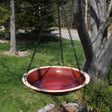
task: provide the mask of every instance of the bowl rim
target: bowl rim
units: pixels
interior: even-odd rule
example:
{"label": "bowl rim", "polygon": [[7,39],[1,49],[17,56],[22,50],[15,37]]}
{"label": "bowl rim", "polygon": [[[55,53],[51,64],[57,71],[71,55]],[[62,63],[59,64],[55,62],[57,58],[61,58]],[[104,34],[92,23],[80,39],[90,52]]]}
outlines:
{"label": "bowl rim", "polygon": [[56,68],[54,67],[61,68],[65,68],[75,70],[79,72],[80,71],[76,68],[69,67],[63,66],[42,66],[44,67],[35,68],[31,70],[27,73],[23,74],[22,80],[23,84],[29,88],[38,92],[51,93],[62,93],[75,91],[79,89],[84,87],[85,86],[90,82],[90,78],[88,74],[85,72],[81,70],[80,69],[81,74],[85,77],[85,81],[80,85],[75,87],[70,88],[61,90],[49,90],[35,87],[30,84],[27,79],[28,75],[34,71],[39,69],[48,68]]}

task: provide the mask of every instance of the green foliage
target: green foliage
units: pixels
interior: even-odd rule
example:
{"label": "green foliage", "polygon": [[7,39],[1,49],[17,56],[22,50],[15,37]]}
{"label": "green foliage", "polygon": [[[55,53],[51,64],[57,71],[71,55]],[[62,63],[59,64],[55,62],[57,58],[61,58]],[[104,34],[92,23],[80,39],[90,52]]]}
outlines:
{"label": "green foliage", "polygon": [[[36,0],[32,2],[32,1],[23,0],[23,1],[18,4],[18,2],[14,2],[16,3],[16,28],[19,29],[24,29],[28,31],[28,30],[33,31],[31,30],[36,31],[36,33],[40,31],[41,30],[47,14],[49,10],[49,9],[51,6],[50,0],[47,0],[47,3],[46,0]],[[52,25],[54,20],[53,19],[53,14],[49,14],[47,18],[47,22],[45,23],[47,23],[45,27],[45,30],[49,30],[49,29]]]}
{"label": "green foliage", "polygon": [[108,71],[108,81],[111,86],[112,84],[112,62],[111,64]]}
{"label": "green foliage", "polygon": [[4,5],[6,4],[1,4],[0,7],[0,25],[2,25],[6,28],[9,27],[9,17],[10,19],[9,10],[6,8],[8,7]]}
{"label": "green foliage", "polygon": [[[63,6],[66,13],[67,20],[70,27],[72,28],[76,27],[74,25],[74,20],[72,6],[72,1],[70,0],[63,0]],[[61,3],[59,1],[60,7],[59,6],[60,12],[60,17],[61,27],[66,27],[66,22],[65,17]],[[55,27],[58,26],[58,12],[56,11],[55,15],[54,18],[55,16],[55,21],[54,25]],[[58,7],[56,2],[55,4],[55,8],[57,11],[57,7]]]}
{"label": "green foliage", "polygon": [[0,31],[0,39],[3,39],[4,37],[4,31]]}
{"label": "green foliage", "polygon": [[[10,15],[9,6],[8,8],[9,4],[8,1],[3,2],[5,1],[0,1],[0,26],[4,26],[5,28],[4,36],[5,35],[6,36],[7,35],[9,31],[10,21]],[[3,35],[2,39],[4,37]]]}
{"label": "green foliage", "polygon": [[87,103],[87,104],[94,108],[98,108],[98,110],[100,110],[102,112],[111,112],[112,110],[112,87],[108,85],[108,83],[102,81],[100,82],[94,83],[90,83],[86,88],[86,94],[85,92],[86,96],[85,100]]}
{"label": "green foliage", "polygon": [[0,24],[2,24],[6,22],[7,20],[8,18],[9,20],[9,12],[8,14],[9,11],[2,7],[0,7]]}
{"label": "green foliage", "polygon": [[[30,31],[30,32],[32,31],[38,33],[39,33],[42,28],[44,22],[47,14],[48,13],[48,9],[52,6],[51,4],[51,0],[34,0],[36,1],[28,0],[15,0],[15,12],[16,16],[15,14],[16,20],[16,30],[20,29],[24,29],[26,31]],[[7,33],[9,31],[10,21],[10,6],[9,1],[3,1],[1,2],[0,0],[0,25],[2,25],[7,29],[5,29]],[[47,18],[45,27],[45,31],[49,31],[51,26],[53,26],[54,19],[53,17],[53,13],[49,13]]]}

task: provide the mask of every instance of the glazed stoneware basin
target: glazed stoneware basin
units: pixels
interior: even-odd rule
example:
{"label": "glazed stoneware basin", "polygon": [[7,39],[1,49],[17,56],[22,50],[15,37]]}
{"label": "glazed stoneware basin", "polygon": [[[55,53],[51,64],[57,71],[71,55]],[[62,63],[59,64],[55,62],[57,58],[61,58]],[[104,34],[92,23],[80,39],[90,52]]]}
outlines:
{"label": "glazed stoneware basin", "polygon": [[72,92],[77,90],[85,86],[89,83],[90,79],[90,78],[87,73],[86,73],[82,71],[79,72],[79,70],[74,68],[67,67],[61,66],[46,66],[44,67],[36,68],[32,70],[31,70],[27,73],[24,74],[22,78],[23,83],[28,87],[38,92],[43,93],[50,95],[55,95],[53,96],[61,95],[59,96],[64,95],[65,95]]}

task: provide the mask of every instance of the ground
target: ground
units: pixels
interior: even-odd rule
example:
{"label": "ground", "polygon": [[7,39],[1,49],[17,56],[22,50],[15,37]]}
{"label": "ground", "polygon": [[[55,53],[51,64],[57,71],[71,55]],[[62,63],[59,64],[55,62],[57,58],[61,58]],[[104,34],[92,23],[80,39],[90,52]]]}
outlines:
{"label": "ground", "polygon": [[58,105],[60,106],[53,106],[53,104],[48,105],[44,107],[45,108],[38,111],[39,112],[79,112],[80,110],[79,105],[75,103],[64,103],[62,104]]}
{"label": "ground", "polygon": [[[6,51],[2,52],[2,54],[12,56],[27,56],[30,54],[26,51],[18,51],[17,53],[13,54],[13,53],[9,51]],[[78,40],[79,41],[80,40],[78,34],[76,30],[71,30],[72,39],[74,40]],[[68,30],[66,29],[62,29],[62,38],[69,39],[70,39],[68,32]],[[46,34],[53,37],[59,37],[59,30],[55,30],[50,33],[52,34]],[[0,43],[10,43],[10,40],[0,40]],[[22,44],[20,43],[24,43],[27,41],[22,41],[18,40],[20,41],[17,40],[17,43]],[[29,42],[28,40],[27,42]]]}
{"label": "ground", "polygon": [[[23,56],[27,56],[31,54],[26,51],[18,51],[18,52],[14,54],[10,51],[5,51],[3,52],[2,53],[2,54],[12,56],[21,56],[19,57]],[[10,43],[10,41],[8,40],[0,40],[0,43]],[[20,43],[20,42],[19,41],[19,43]]]}
{"label": "ground", "polygon": [[21,56],[19,57],[23,56],[27,56],[31,54],[26,51],[18,51],[18,52],[14,54],[10,51],[6,51],[1,53],[4,55],[15,56]]}

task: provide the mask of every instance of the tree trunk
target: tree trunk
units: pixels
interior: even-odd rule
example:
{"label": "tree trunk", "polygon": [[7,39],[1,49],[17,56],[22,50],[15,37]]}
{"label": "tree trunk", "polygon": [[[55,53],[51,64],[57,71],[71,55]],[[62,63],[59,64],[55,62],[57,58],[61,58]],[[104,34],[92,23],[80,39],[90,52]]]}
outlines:
{"label": "tree trunk", "polygon": [[88,0],[85,0],[85,20],[86,26],[88,26],[88,22],[87,18],[88,14]]}
{"label": "tree trunk", "polygon": [[[88,70],[88,74],[90,74],[90,77],[91,75],[93,81],[97,80],[95,79],[100,80],[106,80],[109,67],[112,60],[112,36],[111,36],[108,41],[107,41],[105,45],[98,57],[95,56],[92,61],[90,66]],[[84,66],[86,66],[85,64]]]}
{"label": "tree trunk", "polygon": [[16,41],[15,28],[15,9],[14,0],[10,0],[10,50],[14,55],[17,51],[16,45]]}
{"label": "tree trunk", "polygon": [[[108,17],[109,13],[106,14],[106,0],[92,0],[90,1],[91,9],[91,20],[90,24],[91,28],[91,34],[90,38],[86,27],[86,26],[84,18],[84,2],[81,0],[73,0],[73,8],[76,24],[80,39],[83,46],[86,58],[84,63],[83,70],[88,73],[91,77],[92,80],[94,81],[103,79],[104,80],[106,79],[109,66],[112,60],[112,36],[108,39],[110,40],[103,41],[106,36],[104,38],[104,33],[106,28],[106,24],[109,16]],[[111,1],[110,6],[108,12],[110,11],[112,7],[112,0]]]}

